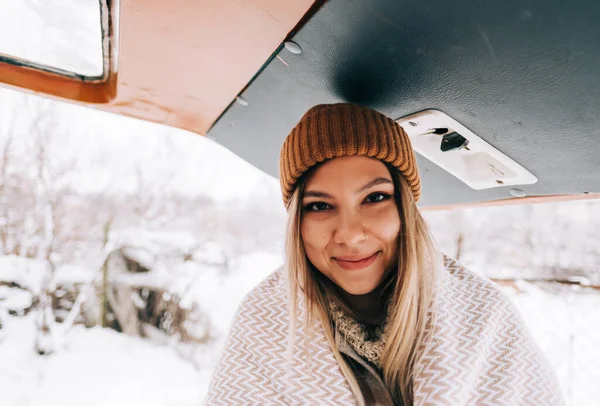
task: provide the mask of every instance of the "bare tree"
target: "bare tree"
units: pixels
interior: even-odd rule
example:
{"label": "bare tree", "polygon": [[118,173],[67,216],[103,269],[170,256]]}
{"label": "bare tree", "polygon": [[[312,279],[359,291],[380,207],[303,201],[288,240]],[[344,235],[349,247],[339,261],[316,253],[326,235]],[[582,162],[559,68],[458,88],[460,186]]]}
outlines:
{"label": "bare tree", "polygon": [[[38,328],[37,351],[41,353],[50,353],[55,346],[56,334],[56,326],[52,303],[53,292],[56,287],[54,282],[56,269],[62,261],[61,249],[66,241],[73,238],[78,222],[64,212],[65,198],[69,192],[68,176],[76,169],[75,157],[62,155],[62,146],[59,137],[61,129],[57,121],[54,108],[50,101],[21,97],[12,107],[16,110],[28,112],[25,114],[11,114],[12,119],[2,130],[0,149],[0,198],[3,213],[0,224],[1,253],[37,259],[46,264],[47,274],[43,281],[40,294],[36,301],[38,314],[37,323]],[[75,303],[73,311],[78,312],[81,306],[81,299]],[[72,322],[77,315],[72,315],[67,321]]]}

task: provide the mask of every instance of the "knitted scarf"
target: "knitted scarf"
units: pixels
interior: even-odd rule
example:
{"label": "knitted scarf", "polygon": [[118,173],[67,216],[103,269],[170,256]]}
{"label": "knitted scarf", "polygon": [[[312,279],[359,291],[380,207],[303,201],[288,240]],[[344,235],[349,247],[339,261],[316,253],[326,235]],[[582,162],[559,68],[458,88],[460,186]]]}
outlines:
{"label": "knitted scarf", "polygon": [[329,314],[339,332],[344,335],[345,339],[356,352],[363,357],[376,366],[381,370],[381,358],[386,342],[385,328],[388,324],[389,314],[384,322],[378,325],[369,325],[361,324],[349,315],[345,313],[335,298],[328,294],[326,298],[328,306]]}

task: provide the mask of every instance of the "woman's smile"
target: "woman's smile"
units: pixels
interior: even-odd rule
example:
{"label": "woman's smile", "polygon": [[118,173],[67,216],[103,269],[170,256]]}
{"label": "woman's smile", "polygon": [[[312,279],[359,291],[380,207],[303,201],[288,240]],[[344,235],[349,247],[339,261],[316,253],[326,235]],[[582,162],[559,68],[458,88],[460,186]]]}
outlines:
{"label": "woman's smile", "polygon": [[374,254],[366,256],[357,256],[337,257],[333,257],[333,258],[339,266],[347,270],[357,270],[365,268],[373,263],[377,258],[380,252],[380,250]]}

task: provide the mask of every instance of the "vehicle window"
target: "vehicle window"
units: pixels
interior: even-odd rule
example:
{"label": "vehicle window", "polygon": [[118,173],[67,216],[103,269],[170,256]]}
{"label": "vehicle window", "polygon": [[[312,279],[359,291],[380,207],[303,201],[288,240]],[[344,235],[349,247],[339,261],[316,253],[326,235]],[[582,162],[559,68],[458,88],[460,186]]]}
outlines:
{"label": "vehicle window", "polygon": [[30,62],[50,68],[58,69],[80,75],[92,77],[102,76],[103,70],[102,29],[100,8],[101,0],[0,0],[0,55],[11,57],[23,62]]}

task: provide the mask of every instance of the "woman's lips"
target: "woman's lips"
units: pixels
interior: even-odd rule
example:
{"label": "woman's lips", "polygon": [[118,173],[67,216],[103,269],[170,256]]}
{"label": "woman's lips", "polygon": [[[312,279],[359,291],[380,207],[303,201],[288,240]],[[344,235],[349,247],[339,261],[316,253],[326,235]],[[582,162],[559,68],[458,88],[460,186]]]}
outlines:
{"label": "woman's lips", "polygon": [[356,260],[352,260],[348,258],[340,257],[334,257],[334,259],[339,266],[345,269],[350,270],[355,270],[364,268],[371,264],[378,256],[379,252],[376,253],[368,257]]}

